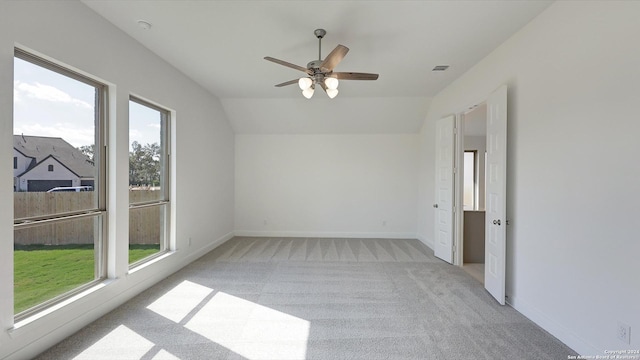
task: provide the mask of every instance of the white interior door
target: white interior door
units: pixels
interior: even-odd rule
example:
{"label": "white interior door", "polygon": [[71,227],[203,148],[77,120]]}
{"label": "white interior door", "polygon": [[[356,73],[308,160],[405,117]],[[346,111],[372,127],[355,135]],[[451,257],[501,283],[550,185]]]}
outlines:
{"label": "white interior door", "polygon": [[500,304],[505,305],[506,235],[506,176],[507,116],[507,86],[502,86],[491,94],[487,101],[487,128],[486,191],[485,257],[485,288]]}
{"label": "white interior door", "polygon": [[434,255],[445,261],[451,263],[453,258],[453,211],[454,189],[453,173],[454,169],[454,135],[455,117],[451,116],[439,120],[436,125],[436,133],[435,196],[434,212],[435,216],[434,223],[435,232],[434,237]]}

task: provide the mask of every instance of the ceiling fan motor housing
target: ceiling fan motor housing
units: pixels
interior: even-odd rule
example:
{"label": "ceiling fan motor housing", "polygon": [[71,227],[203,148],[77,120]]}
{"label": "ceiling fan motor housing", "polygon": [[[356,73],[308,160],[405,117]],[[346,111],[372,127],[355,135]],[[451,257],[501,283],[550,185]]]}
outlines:
{"label": "ceiling fan motor housing", "polygon": [[326,77],[331,77],[330,74],[332,72],[323,72],[320,68],[320,66],[322,62],[321,60],[313,60],[307,64],[307,68],[313,72],[308,76],[314,81],[314,85],[320,83],[322,83]]}
{"label": "ceiling fan motor housing", "polygon": [[310,69],[319,71],[320,66],[322,62],[321,60],[313,60],[307,64],[307,68]]}

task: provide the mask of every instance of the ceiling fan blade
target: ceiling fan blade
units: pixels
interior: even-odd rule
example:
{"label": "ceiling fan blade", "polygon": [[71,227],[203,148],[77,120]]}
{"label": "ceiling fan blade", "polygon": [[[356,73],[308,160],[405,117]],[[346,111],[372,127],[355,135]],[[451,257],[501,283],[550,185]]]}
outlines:
{"label": "ceiling fan blade", "polygon": [[290,85],[298,83],[299,79],[296,79],[292,80],[275,85],[275,87],[281,87]]}
{"label": "ceiling fan blade", "polygon": [[320,65],[320,69],[324,72],[328,72],[333,70],[341,60],[342,60],[349,50],[346,46],[341,45],[337,45],[329,54]]}
{"label": "ceiling fan blade", "polygon": [[265,60],[273,62],[287,67],[301,71],[306,73],[309,74],[309,70],[307,68],[300,66],[281,60],[272,57],[266,56],[268,57],[264,57]]}
{"label": "ceiling fan blade", "polygon": [[334,72],[330,75],[335,76],[340,80],[377,80],[379,76],[379,74],[368,73],[346,72]]}

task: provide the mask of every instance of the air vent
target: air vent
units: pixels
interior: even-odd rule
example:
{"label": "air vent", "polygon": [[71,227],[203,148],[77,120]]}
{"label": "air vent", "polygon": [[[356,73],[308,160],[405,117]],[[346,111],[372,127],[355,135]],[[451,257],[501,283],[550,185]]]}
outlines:
{"label": "air vent", "polygon": [[435,66],[432,70],[433,71],[444,71],[448,69],[449,67],[449,65],[437,65],[439,66]]}

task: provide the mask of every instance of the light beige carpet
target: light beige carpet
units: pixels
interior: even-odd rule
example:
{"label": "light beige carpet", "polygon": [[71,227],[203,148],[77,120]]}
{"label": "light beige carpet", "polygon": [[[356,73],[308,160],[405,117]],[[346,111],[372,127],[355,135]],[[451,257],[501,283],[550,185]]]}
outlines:
{"label": "light beige carpet", "polygon": [[235,238],[223,245],[41,355],[40,359],[383,359],[564,359],[576,353],[508,306],[499,306],[476,280],[462,270],[436,259],[431,251],[417,240],[351,239]]}

